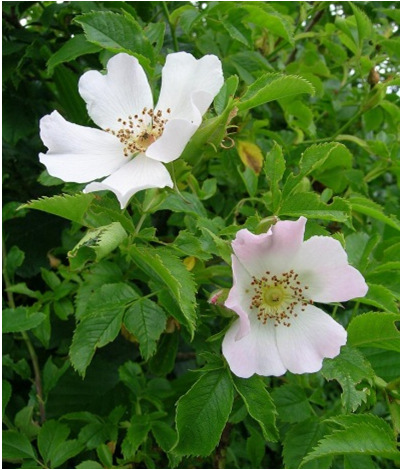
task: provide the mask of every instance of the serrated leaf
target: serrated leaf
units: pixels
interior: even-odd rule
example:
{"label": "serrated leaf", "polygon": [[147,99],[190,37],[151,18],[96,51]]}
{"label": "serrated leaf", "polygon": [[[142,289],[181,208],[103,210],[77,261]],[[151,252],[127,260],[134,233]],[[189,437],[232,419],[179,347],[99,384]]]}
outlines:
{"label": "serrated leaf", "polygon": [[164,251],[142,247],[131,246],[129,251],[130,255],[139,268],[149,276],[153,280],[167,289],[177,309],[173,315],[179,322],[183,323],[193,337],[196,319],[195,304],[195,296],[196,286],[190,273],[180,259]]}
{"label": "serrated leaf", "polygon": [[305,93],[314,95],[314,88],[308,81],[300,77],[291,75],[284,75],[273,73],[267,73],[256,80],[253,84],[249,86],[245,93],[241,98],[237,106],[239,111],[243,111],[272,101]]}
{"label": "serrated leaf", "polygon": [[373,201],[362,196],[355,195],[351,195],[349,201],[351,205],[353,211],[363,214],[383,222],[393,228],[399,231],[400,229],[400,224],[395,216],[389,216],[384,213],[384,209],[378,204]]}
{"label": "serrated leaf", "polygon": [[388,350],[400,351],[400,333],[394,323],[399,320],[399,316],[391,313],[375,312],[370,312],[359,315],[352,320],[347,328],[348,336],[348,345],[356,347],[375,347]]}
{"label": "serrated leaf", "polygon": [[279,184],[282,179],[286,166],[285,160],[283,155],[281,145],[280,147],[275,141],[273,147],[267,155],[264,166],[264,171],[268,180],[270,183],[270,189],[272,193],[272,212],[275,213],[280,204],[281,200],[281,192],[279,188]]}
{"label": "serrated leaf", "polygon": [[286,198],[278,211],[278,215],[284,215],[294,217],[304,216],[311,219],[318,219],[345,222],[350,218],[350,206],[346,200],[335,196],[330,204],[322,202],[317,193],[308,192],[304,192],[294,194]]}
{"label": "serrated leaf", "polygon": [[363,401],[366,401],[368,390],[359,390],[355,387],[363,380],[370,381],[374,378],[374,371],[369,363],[357,349],[346,346],[341,349],[341,354],[330,360],[326,359],[323,364],[322,373],[327,380],[337,380],[340,384],[343,390],[341,398],[343,405],[347,412],[354,412]]}
{"label": "serrated leaf", "polygon": [[38,326],[43,322],[46,317],[44,313],[40,312],[36,312],[30,313],[28,309],[24,307],[18,307],[14,309],[4,309],[2,313],[2,329],[3,333],[13,333],[25,331],[30,330]]}
{"label": "serrated leaf", "polygon": [[36,455],[34,450],[29,440],[26,436],[15,431],[3,431],[2,436],[2,455],[3,459],[7,461],[10,460],[15,461],[13,460],[21,461],[27,458],[31,458],[35,459]]}
{"label": "serrated leaf", "polygon": [[32,201],[20,207],[20,209],[26,208],[38,210],[62,217],[80,224],[83,224],[83,217],[95,197],[93,194],[77,193],[73,195],[65,194],[49,197],[43,197],[37,200]]}
{"label": "serrated leaf", "polygon": [[38,435],[38,448],[43,459],[47,464],[51,464],[51,468],[58,468],[69,459],[73,457],[83,450],[83,445],[76,440],[67,440],[70,433],[70,429],[67,425],[54,420],[49,420],[44,423]]}
{"label": "serrated leaf", "polygon": [[351,2],[350,1],[350,5],[353,11],[356,21],[358,33],[359,45],[362,46],[363,40],[366,39],[371,39],[372,37],[373,26],[369,18],[364,11],[363,11],[358,7]]}
{"label": "serrated leaf", "polygon": [[113,52],[126,52],[137,57],[142,66],[149,70],[149,66],[154,60],[154,51],[152,45],[143,32],[143,30],[133,17],[127,14],[123,15],[108,11],[97,11],[78,16],[73,20],[83,27],[87,40],[95,44]]}
{"label": "serrated leaf", "polygon": [[344,422],[345,428],[340,430],[336,430],[322,439],[316,448],[303,459],[302,464],[305,464],[311,460],[319,457],[339,455],[354,454],[373,455],[376,457],[382,457],[394,460],[399,459],[399,452],[396,447],[396,444],[391,434],[391,430],[387,424],[379,418],[371,416],[361,415],[356,415],[348,417],[352,419],[353,425],[349,422]]}
{"label": "serrated leaf", "polygon": [[47,62],[47,65],[49,73],[52,73],[54,68],[58,65],[62,63],[71,61],[83,55],[97,52],[101,50],[100,47],[89,42],[88,42],[83,34],[78,34],[68,40],[57,52],[53,54]]}
{"label": "serrated leaf", "polygon": [[358,299],[361,303],[374,306],[382,310],[386,311],[390,313],[398,313],[398,308],[396,302],[397,300],[394,294],[387,288],[381,285],[377,285],[369,282],[369,289],[365,297]]}
{"label": "serrated leaf", "polygon": [[173,450],[175,454],[184,455],[207,456],[214,450],[218,443],[231,411],[233,400],[233,387],[228,373],[225,369],[221,369],[204,373],[185,395],[180,398],[177,404],[176,418],[176,422],[178,434],[178,442],[176,446]]}
{"label": "serrated leaf", "polygon": [[144,359],[147,360],[156,352],[156,343],[166,326],[166,316],[164,310],[154,302],[148,299],[140,299],[128,308],[124,316],[123,322],[127,329],[131,334],[135,335],[139,342],[141,354]]}
{"label": "serrated leaf", "polygon": [[88,307],[86,312],[75,330],[70,350],[70,359],[73,366],[80,375],[84,376],[86,369],[90,363],[95,352],[96,348],[104,346],[115,339],[120,330],[126,305],[139,297],[130,286],[121,283],[104,285],[90,298]]}
{"label": "serrated leaf", "polygon": [[110,253],[122,243],[128,235],[122,226],[119,222],[114,222],[110,224],[93,230],[89,230],[86,234],[72,250],[68,252],[69,259],[72,269],[79,269],[89,260],[94,260],[99,261]]}
{"label": "serrated leaf", "polygon": [[240,395],[244,401],[249,414],[258,422],[262,430],[263,435],[266,440],[274,442],[278,440],[278,431],[276,425],[276,419],[277,413],[275,405],[262,380],[258,376],[254,376],[245,380],[237,377],[233,377],[234,385]]}
{"label": "serrated leaf", "polygon": [[[275,9],[271,8],[271,12],[259,7],[259,6],[244,5],[249,14],[247,20],[264,28],[273,34],[286,40],[291,44],[294,44],[293,31],[293,26],[291,22],[287,21],[285,17],[277,12]],[[267,6],[265,4],[261,6]]]}
{"label": "serrated leaf", "polygon": [[[285,468],[290,469],[302,468],[301,463],[304,457],[311,452],[325,433],[326,426],[314,417],[308,419],[294,425],[289,429],[285,436],[283,444],[283,455]],[[311,469],[315,468],[317,469],[330,468],[331,456],[326,456],[308,462],[307,468]]]}
{"label": "serrated leaf", "polygon": [[151,424],[148,416],[141,415],[136,415],[132,418],[131,422],[121,446],[122,453],[125,459],[132,459],[139,447],[145,440],[151,428]]}
{"label": "serrated leaf", "polygon": [[173,446],[177,440],[177,434],[175,430],[171,426],[164,422],[158,421],[152,423],[152,433],[157,443],[162,449],[164,452],[168,452]]}
{"label": "serrated leaf", "polygon": [[296,422],[300,422],[307,419],[313,415],[313,410],[303,388],[295,384],[286,384],[277,388],[271,393],[278,412],[278,415],[281,421],[293,423]]}

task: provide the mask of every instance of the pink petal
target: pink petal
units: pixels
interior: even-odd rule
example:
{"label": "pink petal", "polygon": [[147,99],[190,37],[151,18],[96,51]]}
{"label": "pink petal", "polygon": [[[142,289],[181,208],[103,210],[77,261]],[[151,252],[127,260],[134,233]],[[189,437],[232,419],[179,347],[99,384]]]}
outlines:
{"label": "pink petal", "polygon": [[56,111],[44,117],[40,120],[40,136],[45,146],[50,150],[45,154],[41,153],[38,158],[46,167],[50,175],[60,178],[64,181],[81,183],[91,181],[106,176],[110,174],[126,163],[123,153],[123,147],[117,138],[103,131],[74,124],[67,121]]}
{"label": "pink petal", "polygon": [[267,233],[258,235],[254,235],[246,229],[240,230],[232,244],[234,252],[246,269],[256,277],[263,275],[267,271],[273,272],[279,274],[291,267],[293,258],[302,245],[306,220],[303,216],[296,221],[280,221],[271,227]]}
{"label": "pink petal", "polygon": [[152,160],[141,154],[129,161],[110,176],[101,182],[93,182],[86,186],[84,192],[89,192],[105,190],[109,190],[115,193],[120,203],[122,210],[128,203],[130,198],[137,192],[144,189],[153,188],[161,188],[166,186],[173,187],[173,183],[169,173],[162,163]]}
{"label": "pink petal", "polygon": [[339,324],[330,316],[314,306],[308,305],[303,312],[298,309],[298,317],[291,318],[291,325],[288,327],[281,325],[275,328],[277,345],[282,362],[289,371],[298,374],[315,372],[321,369],[323,358],[333,358],[339,354],[341,346],[346,344],[347,334],[343,327]]}
{"label": "pink petal", "polygon": [[363,297],[366,293],[368,288],[362,275],[354,268],[348,264],[347,255],[339,242],[329,237],[319,236],[315,236],[304,242],[294,259],[293,268],[296,272],[300,274],[302,281],[306,283],[309,287],[308,296],[316,302],[340,302],[349,300],[358,297]]}
{"label": "pink petal", "polygon": [[[151,90],[146,76],[141,66],[136,58],[124,53],[120,53],[111,58],[108,62],[107,67],[107,74],[103,74],[97,71],[88,71],[79,79],[79,92],[87,104],[88,113],[94,122],[100,127],[104,129],[109,128],[115,130],[121,129],[121,125],[118,121],[119,118],[126,120],[131,115],[140,114],[145,107],[149,109],[153,107],[153,100]],[[140,117],[150,122],[150,118],[147,116]]]}
{"label": "pink petal", "polygon": [[165,66],[162,71],[162,83],[159,100],[157,106],[164,114],[167,109],[172,110],[168,119],[183,119],[199,126],[202,120],[202,115],[204,114],[223,84],[223,76],[221,62],[215,55],[207,55],[198,60],[194,58],[191,54],[184,52],[179,52],[167,55]]}
{"label": "pink petal", "polygon": [[238,320],[233,323],[226,334],[223,341],[222,348],[223,354],[227,361],[233,373],[242,378],[247,378],[255,374],[267,376],[279,376],[284,374],[286,369],[279,355],[275,338],[275,328],[272,323],[264,325],[255,318],[251,324],[250,333],[238,340],[237,338],[240,326],[240,321]]}
{"label": "pink petal", "polygon": [[225,303],[225,307],[229,308],[238,314],[240,318],[240,327],[238,331],[238,337],[235,339],[239,339],[248,334],[250,329],[250,322],[248,316],[249,307],[251,303],[251,296],[250,287],[252,279],[250,275],[241,264],[236,256],[232,255],[233,282],[233,286],[230,291]]}
{"label": "pink petal", "polygon": [[167,163],[179,158],[188,142],[197,129],[197,126],[185,120],[179,119],[169,121],[165,126],[163,133],[155,142],[150,145],[146,151],[146,156],[155,160]]}

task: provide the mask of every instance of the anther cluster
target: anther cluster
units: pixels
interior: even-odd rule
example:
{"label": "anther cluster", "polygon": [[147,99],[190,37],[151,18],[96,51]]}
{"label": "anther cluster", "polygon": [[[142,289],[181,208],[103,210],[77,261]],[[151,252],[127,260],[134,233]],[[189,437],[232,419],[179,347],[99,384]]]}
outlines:
{"label": "anther cluster", "polygon": [[[305,307],[309,304],[313,304],[312,300],[308,299],[304,292],[310,288],[299,281],[299,275],[292,270],[278,275],[273,275],[267,270],[264,276],[259,279],[253,276],[251,284],[254,290],[254,294],[251,301],[250,309],[256,309],[258,320],[265,324],[270,320],[274,322],[274,326],[282,325],[287,327],[291,326],[290,319],[298,316],[297,311],[305,311]],[[301,309],[295,307],[300,305]]]}
{"label": "anther cluster", "polygon": [[[118,123],[123,126],[117,131],[106,128],[105,131],[117,137],[124,146],[124,156],[128,157],[144,151],[163,134],[165,125],[168,121],[168,119],[164,118],[161,110],[156,111],[145,107],[140,114],[136,114],[133,116],[129,115],[127,119],[118,118]],[[169,115],[171,112],[170,107],[166,111]]]}

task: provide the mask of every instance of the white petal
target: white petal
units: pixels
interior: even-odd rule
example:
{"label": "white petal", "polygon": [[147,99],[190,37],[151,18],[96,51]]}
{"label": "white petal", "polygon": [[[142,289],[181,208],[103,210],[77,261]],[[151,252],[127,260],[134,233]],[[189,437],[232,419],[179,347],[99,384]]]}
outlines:
{"label": "white petal", "polygon": [[281,325],[275,328],[276,333],[277,345],[280,356],[286,368],[291,372],[300,374],[316,372],[321,369],[323,358],[333,358],[339,354],[341,346],[346,345],[347,334],[343,327],[330,316],[314,306],[308,305],[303,312],[298,309],[298,316],[291,319],[291,325],[288,327]]}
{"label": "white petal", "polygon": [[255,319],[251,322],[251,328],[249,334],[236,341],[240,324],[239,320],[235,321],[226,334],[223,341],[222,348],[223,353],[233,373],[240,377],[247,378],[255,374],[267,376],[279,376],[284,374],[286,369],[279,355],[275,338],[275,328],[272,323],[264,325],[259,321]]}
{"label": "white petal", "polygon": [[197,126],[187,121],[181,119],[177,119],[168,122],[165,126],[163,133],[159,139],[149,146],[146,151],[146,155],[151,158],[162,162],[167,163],[179,158],[185,147],[188,142],[197,129]]}
{"label": "white petal", "polygon": [[180,52],[167,55],[165,66],[162,71],[162,84],[157,109],[163,110],[163,116],[169,107],[171,112],[168,119],[185,119],[199,126],[203,115],[220,89],[224,82],[221,63],[215,55],[207,55],[198,60],[194,58],[191,54],[184,52]]}
{"label": "white petal", "polygon": [[300,274],[302,281],[309,286],[308,296],[315,301],[320,302],[340,302],[349,300],[358,297],[363,297],[366,293],[368,288],[362,275],[354,268],[348,264],[347,255],[339,242],[329,237],[319,236],[315,236],[304,242],[301,248],[294,259],[293,269]]}
{"label": "white petal", "polygon": [[119,201],[122,209],[128,204],[130,198],[137,192],[144,189],[153,188],[161,188],[166,186],[173,187],[173,183],[169,173],[162,163],[152,160],[141,154],[129,161],[110,176],[101,182],[93,182],[86,186],[83,192],[89,192],[105,190],[109,190],[115,193]]}
{"label": "white petal", "polygon": [[[87,104],[88,113],[94,122],[100,127],[104,129],[109,128],[115,130],[119,130],[122,126],[116,121],[120,118],[126,120],[129,115],[140,114],[145,107],[149,109],[153,107],[153,100],[151,90],[146,76],[141,66],[136,58],[124,53],[120,53],[110,59],[107,65],[107,74],[104,75],[97,71],[88,71],[79,79],[79,92]],[[149,117],[145,115],[146,121],[150,121]]]}
{"label": "white petal", "polygon": [[74,124],[67,121],[55,110],[52,114],[44,116],[40,122],[40,136],[45,146],[50,150],[45,154],[41,153],[38,158],[46,167],[50,175],[60,178],[64,181],[82,183],[106,176],[115,171],[126,162],[123,153],[123,147],[117,138],[103,131]]}

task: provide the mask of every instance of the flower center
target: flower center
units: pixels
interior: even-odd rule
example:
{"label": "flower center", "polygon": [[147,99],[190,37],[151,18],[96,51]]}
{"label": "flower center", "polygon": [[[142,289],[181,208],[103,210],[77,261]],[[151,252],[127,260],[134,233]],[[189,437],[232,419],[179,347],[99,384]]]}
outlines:
{"label": "flower center", "polygon": [[[148,109],[144,107],[140,115],[128,116],[127,119],[118,118],[118,122],[122,127],[118,130],[105,129],[105,131],[117,137],[124,146],[124,156],[127,157],[138,153],[145,152],[147,148],[161,136],[168,119],[163,118],[163,114],[161,110],[156,111],[155,113],[153,109]],[[169,107],[166,111],[169,115],[171,111]]]}
{"label": "flower center", "polygon": [[300,311],[304,311],[306,306],[314,302],[306,297],[305,292],[309,287],[302,284],[298,279],[300,276],[291,270],[280,275],[272,275],[268,270],[259,280],[255,277],[252,278],[251,286],[254,291],[250,306],[250,310],[256,310],[257,319],[265,325],[269,320],[274,322],[274,326],[283,325],[288,327],[291,325],[290,318],[298,316],[297,311],[299,311],[298,305],[302,306]]}

